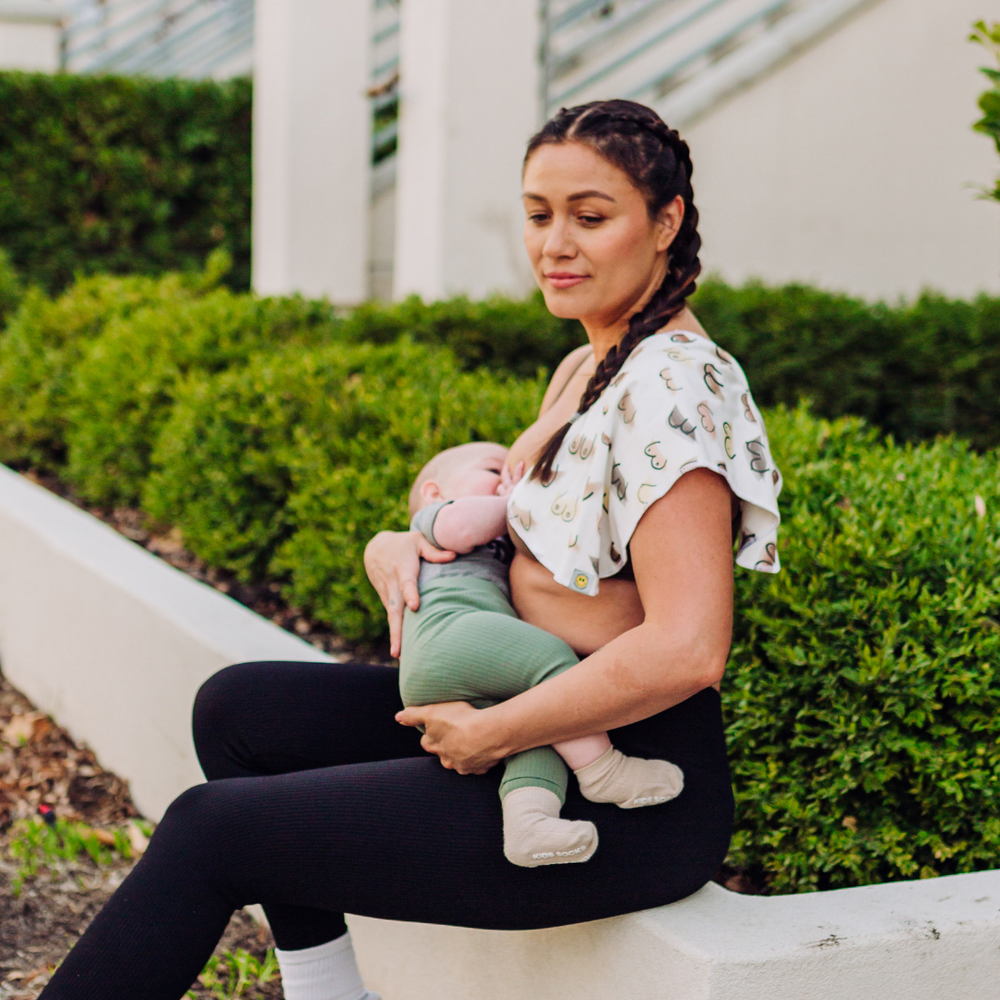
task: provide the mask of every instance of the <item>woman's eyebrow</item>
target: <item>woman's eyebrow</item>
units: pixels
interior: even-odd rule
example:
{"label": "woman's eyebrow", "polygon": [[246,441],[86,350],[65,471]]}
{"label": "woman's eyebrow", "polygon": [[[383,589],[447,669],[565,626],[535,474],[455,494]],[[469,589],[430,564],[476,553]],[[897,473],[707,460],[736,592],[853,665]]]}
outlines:
{"label": "woman's eyebrow", "polygon": [[[571,202],[581,200],[592,197],[599,198],[614,203],[616,200],[611,196],[598,190],[587,190],[569,195],[567,201]],[[548,204],[548,199],[543,196],[529,192],[523,192],[523,198]]]}
{"label": "woman's eyebrow", "polygon": [[609,201],[614,203],[615,199],[609,195],[598,190],[589,190],[580,192],[568,196],[567,201],[575,201],[593,197]]}

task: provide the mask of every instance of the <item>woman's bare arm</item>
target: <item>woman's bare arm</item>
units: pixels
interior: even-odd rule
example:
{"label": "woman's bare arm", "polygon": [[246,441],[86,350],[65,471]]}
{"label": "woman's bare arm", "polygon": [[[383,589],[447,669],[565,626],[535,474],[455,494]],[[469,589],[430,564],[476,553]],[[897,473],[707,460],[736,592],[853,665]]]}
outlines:
{"label": "woman's bare arm", "polygon": [[514,752],[615,728],[646,718],[683,701],[721,679],[731,643],[733,568],[729,489],[720,476],[706,470],[696,470],[685,475],[645,513],[631,540],[630,553],[646,618],[571,669],[493,708],[478,711],[461,702],[405,709],[396,718],[408,725],[423,724],[427,730],[422,742],[426,749],[439,755],[444,765],[464,773],[480,773]]}

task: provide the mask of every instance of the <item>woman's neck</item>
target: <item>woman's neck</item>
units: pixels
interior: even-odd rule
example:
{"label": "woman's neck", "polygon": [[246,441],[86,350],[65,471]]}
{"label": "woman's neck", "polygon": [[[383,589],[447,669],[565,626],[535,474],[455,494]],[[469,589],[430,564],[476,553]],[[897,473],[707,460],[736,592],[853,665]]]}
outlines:
{"label": "woman's neck", "polygon": [[[613,324],[605,325],[581,320],[591,345],[596,363],[600,364],[612,346],[618,346],[628,329],[628,320],[630,316]],[[681,311],[664,325],[663,330],[675,330],[680,329],[706,337],[707,333],[689,308],[685,306]]]}

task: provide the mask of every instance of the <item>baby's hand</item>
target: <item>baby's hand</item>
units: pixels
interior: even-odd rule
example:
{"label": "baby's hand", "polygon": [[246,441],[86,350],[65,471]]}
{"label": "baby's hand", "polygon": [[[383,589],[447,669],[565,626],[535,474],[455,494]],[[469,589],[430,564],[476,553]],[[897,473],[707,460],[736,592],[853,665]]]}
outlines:
{"label": "baby's hand", "polygon": [[501,471],[501,479],[496,490],[496,495],[502,497],[508,496],[523,476],[525,467],[524,461],[517,464],[512,475],[508,466],[504,464]]}

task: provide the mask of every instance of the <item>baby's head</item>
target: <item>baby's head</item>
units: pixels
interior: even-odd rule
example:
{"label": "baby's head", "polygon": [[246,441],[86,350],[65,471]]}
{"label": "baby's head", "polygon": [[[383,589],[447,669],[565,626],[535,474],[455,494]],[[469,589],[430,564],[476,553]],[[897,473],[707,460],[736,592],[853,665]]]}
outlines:
{"label": "baby's head", "polygon": [[494,495],[501,480],[501,473],[508,449],[498,444],[487,442],[475,442],[448,449],[438,454],[425,465],[414,482],[409,495],[409,511],[411,517],[428,504],[443,500],[452,500],[475,495]]}

